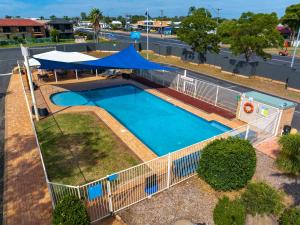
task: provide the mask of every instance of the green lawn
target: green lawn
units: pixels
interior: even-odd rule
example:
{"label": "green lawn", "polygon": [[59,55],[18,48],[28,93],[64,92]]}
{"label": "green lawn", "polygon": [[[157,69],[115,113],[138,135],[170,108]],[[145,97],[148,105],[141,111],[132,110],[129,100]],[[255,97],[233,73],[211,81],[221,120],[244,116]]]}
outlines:
{"label": "green lawn", "polygon": [[36,125],[43,156],[50,181],[55,182],[73,185],[77,185],[98,179],[110,174],[138,164],[141,162],[139,158],[93,113],[67,113],[55,115],[55,117],[63,133],[61,133],[53,118],[49,117],[38,122]]}

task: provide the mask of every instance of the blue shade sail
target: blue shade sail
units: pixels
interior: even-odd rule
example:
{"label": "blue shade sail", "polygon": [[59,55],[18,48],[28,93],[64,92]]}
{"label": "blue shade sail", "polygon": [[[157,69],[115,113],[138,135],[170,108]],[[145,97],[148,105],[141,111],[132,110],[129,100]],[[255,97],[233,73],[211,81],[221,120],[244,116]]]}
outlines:
{"label": "blue shade sail", "polygon": [[136,50],[132,44],[129,47],[121,51],[110,56],[95,60],[78,62],[65,62],[35,58],[40,64],[39,69],[46,69],[50,70],[57,69],[76,70],[91,69],[123,69],[146,70],[176,70],[173,68],[164,66],[157,63],[152,62],[142,57]]}

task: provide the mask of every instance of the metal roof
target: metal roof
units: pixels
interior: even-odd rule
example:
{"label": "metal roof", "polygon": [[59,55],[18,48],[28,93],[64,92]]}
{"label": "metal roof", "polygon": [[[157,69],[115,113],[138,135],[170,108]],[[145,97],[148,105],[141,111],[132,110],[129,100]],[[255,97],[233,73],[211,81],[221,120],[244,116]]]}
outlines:
{"label": "metal roof", "polygon": [[258,92],[254,91],[249,92],[245,93],[245,96],[248,98],[253,98],[253,100],[267,104],[272,106],[276,108],[283,109],[291,108],[297,106],[297,103],[292,102],[287,100],[272,96]]}

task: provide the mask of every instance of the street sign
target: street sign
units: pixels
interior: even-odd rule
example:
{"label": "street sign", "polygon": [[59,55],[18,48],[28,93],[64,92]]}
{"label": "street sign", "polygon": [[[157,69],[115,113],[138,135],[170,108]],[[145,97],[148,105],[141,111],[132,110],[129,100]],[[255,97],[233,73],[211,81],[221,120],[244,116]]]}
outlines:
{"label": "street sign", "polygon": [[141,35],[141,33],[136,31],[130,33],[130,37],[132,40],[136,40],[135,41],[140,39]]}

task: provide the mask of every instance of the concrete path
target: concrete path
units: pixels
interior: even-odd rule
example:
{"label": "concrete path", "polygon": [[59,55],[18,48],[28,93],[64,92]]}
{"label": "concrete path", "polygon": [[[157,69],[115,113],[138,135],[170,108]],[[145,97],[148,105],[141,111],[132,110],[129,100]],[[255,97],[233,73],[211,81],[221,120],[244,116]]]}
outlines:
{"label": "concrete path", "polygon": [[4,199],[4,224],[11,225],[35,225],[42,224],[44,225],[51,224],[51,212],[52,208],[50,198],[44,176],[42,166],[28,112],[25,100],[23,95],[22,88],[18,75],[12,75],[5,100],[5,166]]}

